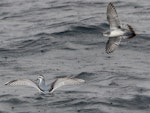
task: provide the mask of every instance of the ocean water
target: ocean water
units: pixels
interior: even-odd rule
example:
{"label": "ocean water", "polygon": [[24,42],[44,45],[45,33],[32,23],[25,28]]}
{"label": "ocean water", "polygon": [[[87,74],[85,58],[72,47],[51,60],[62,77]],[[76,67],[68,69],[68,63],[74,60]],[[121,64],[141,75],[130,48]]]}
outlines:
{"label": "ocean water", "polygon": [[[149,113],[150,111],[150,20],[150,0],[125,0],[77,0],[1,0],[0,3],[0,113]],[[105,45],[108,39],[101,36],[100,32],[106,31],[109,27],[106,18],[106,7],[110,1],[112,1],[115,5],[121,22],[129,24],[134,28],[137,35],[134,39],[128,41],[124,40],[119,47],[113,54],[105,54]],[[40,73],[45,76],[47,84],[51,83],[56,77],[75,77],[85,79],[86,83],[81,85],[68,88],[63,87],[55,92],[54,95],[42,95],[38,94],[37,90],[29,87],[10,87],[3,85],[8,81],[20,78],[26,78],[35,80]]]}

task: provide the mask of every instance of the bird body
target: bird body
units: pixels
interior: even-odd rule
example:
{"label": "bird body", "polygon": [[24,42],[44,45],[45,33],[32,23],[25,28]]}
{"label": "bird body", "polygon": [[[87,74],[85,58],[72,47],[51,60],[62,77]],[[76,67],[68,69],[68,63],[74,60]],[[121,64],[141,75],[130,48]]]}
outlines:
{"label": "bird body", "polygon": [[39,76],[38,78],[39,82],[38,84],[35,82],[29,79],[18,79],[10,81],[4,84],[7,85],[15,86],[19,85],[32,87],[37,89],[40,93],[45,94],[50,94],[52,93],[57,89],[65,85],[73,85],[83,83],[85,82],[85,80],[76,78],[70,78],[66,77],[62,78],[58,78],[54,81],[52,83],[50,86],[48,86],[45,84],[45,80],[44,76]]}
{"label": "bird body", "polygon": [[120,29],[116,29],[108,32],[103,33],[103,36],[108,37],[114,37],[123,36],[124,35],[124,31]]}
{"label": "bird body", "polygon": [[126,24],[128,25],[120,24],[120,23],[117,12],[113,4],[110,2],[107,7],[107,19],[109,23],[110,27],[110,30],[107,32],[102,33],[103,36],[108,37],[109,37],[109,39],[106,44],[106,53],[112,53],[119,45],[122,39],[130,39],[134,37],[135,35],[136,37],[136,35],[133,29],[130,25]]}

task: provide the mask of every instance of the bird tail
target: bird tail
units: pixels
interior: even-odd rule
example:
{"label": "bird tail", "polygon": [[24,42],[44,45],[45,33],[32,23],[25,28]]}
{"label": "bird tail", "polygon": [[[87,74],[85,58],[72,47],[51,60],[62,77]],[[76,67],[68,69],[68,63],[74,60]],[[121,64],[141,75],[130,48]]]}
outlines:
{"label": "bird tail", "polygon": [[128,28],[131,33],[131,35],[127,38],[129,39],[133,38],[137,35],[136,34],[134,30],[131,26],[127,24],[127,26]]}

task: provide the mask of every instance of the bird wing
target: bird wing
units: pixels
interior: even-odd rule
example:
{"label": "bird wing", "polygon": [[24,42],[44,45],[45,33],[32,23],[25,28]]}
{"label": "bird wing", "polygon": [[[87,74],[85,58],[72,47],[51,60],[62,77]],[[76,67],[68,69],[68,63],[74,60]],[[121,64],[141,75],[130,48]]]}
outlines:
{"label": "bird wing", "polygon": [[18,86],[27,86],[35,88],[39,90],[40,92],[41,90],[37,85],[36,83],[29,79],[16,79],[18,80],[13,80],[6,83],[5,84],[5,85]]}
{"label": "bird wing", "polygon": [[120,28],[120,22],[118,17],[117,12],[114,5],[110,2],[107,7],[107,19],[110,25],[110,29],[113,29]]}
{"label": "bird wing", "polygon": [[109,39],[106,44],[106,53],[108,54],[113,52],[119,45],[121,41],[122,37],[113,37],[109,38]]}
{"label": "bird wing", "polygon": [[56,89],[61,87],[65,85],[74,85],[82,83],[86,82],[84,81],[86,80],[75,78],[59,78],[55,80],[51,85],[51,87],[49,91],[51,93],[55,91],[53,90],[57,90]]}

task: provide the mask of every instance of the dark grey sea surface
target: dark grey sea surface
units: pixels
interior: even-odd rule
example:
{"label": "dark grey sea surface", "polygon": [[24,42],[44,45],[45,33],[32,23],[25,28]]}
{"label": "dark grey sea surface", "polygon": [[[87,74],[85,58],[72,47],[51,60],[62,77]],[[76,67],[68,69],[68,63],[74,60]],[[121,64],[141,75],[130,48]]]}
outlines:
{"label": "dark grey sea surface", "polygon": [[[150,113],[150,0],[67,0],[0,0],[0,113],[79,113]],[[105,54],[105,45],[108,39],[101,36],[100,32],[106,31],[109,27],[106,18],[106,7],[110,1],[112,1],[116,7],[121,22],[129,24],[134,28],[137,35],[135,38],[129,41],[124,40],[119,47],[113,54]],[[73,77],[85,79],[86,83],[84,84],[68,88],[63,87],[55,92],[54,95],[42,95],[38,94],[37,90],[29,87],[14,87],[4,86],[5,82],[15,79],[22,78],[27,78],[35,80],[40,73],[45,76],[47,84],[51,83],[56,77]]]}

